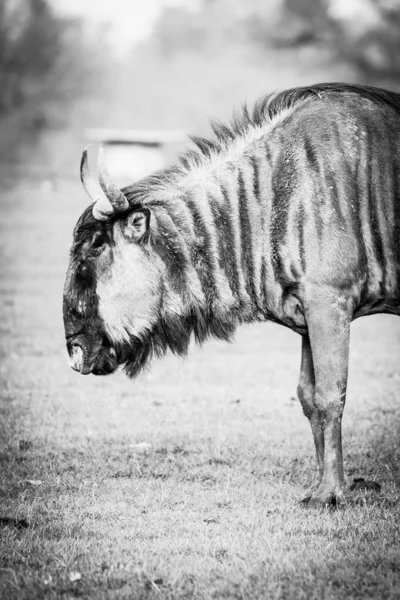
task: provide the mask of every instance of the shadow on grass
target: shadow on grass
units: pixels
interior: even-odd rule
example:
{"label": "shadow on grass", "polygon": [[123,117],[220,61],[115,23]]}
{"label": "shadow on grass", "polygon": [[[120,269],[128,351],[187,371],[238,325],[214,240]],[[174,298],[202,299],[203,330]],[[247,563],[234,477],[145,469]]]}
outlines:
{"label": "shadow on grass", "polygon": [[382,493],[388,484],[399,488],[400,482],[400,403],[398,412],[375,410],[372,416],[376,416],[376,421],[365,435],[366,446],[362,447],[358,435],[355,440],[351,452],[347,454],[347,474],[352,478],[362,477],[374,480],[382,485]]}

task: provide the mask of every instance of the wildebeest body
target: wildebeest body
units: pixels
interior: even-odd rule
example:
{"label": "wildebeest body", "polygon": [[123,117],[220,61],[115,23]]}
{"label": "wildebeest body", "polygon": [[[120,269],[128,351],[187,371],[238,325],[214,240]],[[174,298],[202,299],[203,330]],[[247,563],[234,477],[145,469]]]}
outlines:
{"label": "wildebeest body", "polygon": [[350,321],[357,317],[380,312],[400,313],[400,95],[372,88],[329,84],[288,91],[260,103],[250,117],[247,111],[230,126],[214,125],[215,140],[194,139],[198,149],[189,153],[175,166],[123,189],[122,193],[103,177],[105,197],[84,212],[76,227],[64,297],[64,322],[72,366],[84,372],[109,373],[122,363],[130,376],[136,375],[154,353],[161,356],[168,348],[183,355],[192,335],[201,343],[211,334],[228,340],[239,323],[266,319],[284,324],[303,336],[299,397],[313,432],[320,475],[318,485],[311,495],[311,503],[337,502],[343,498],[344,481],[341,445],[341,421],[346,392]]}
{"label": "wildebeest body", "polygon": [[280,131],[270,143],[278,147],[276,159],[273,163],[272,196],[273,214],[270,227],[272,264],[276,281],[282,283],[282,289],[276,288],[275,303],[279,306],[280,297],[285,298],[285,284],[291,291],[296,284],[296,294],[302,294],[301,288],[313,282],[334,287],[340,295],[348,295],[353,318],[375,312],[395,312],[399,307],[400,219],[400,112],[387,105],[377,105],[368,100],[349,93],[347,98],[340,95],[325,106],[323,102],[310,104],[291,117],[284,130],[285,139],[280,139]]}

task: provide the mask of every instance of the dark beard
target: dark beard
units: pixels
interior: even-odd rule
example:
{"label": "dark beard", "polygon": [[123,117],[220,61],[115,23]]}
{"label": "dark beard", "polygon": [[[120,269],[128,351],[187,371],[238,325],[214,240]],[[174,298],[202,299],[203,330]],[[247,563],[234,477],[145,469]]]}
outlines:
{"label": "dark beard", "polygon": [[214,336],[221,340],[230,341],[238,323],[237,315],[224,315],[224,320],[210,312],[206,314],[200,310],[192,309],[189,314],[182,316],[170,316],[166,318],[160,318],[158,323],[151,329],[140,337],[132,336],[129,341],[116,348],[119,364],[124,364],[124,369],[128,377],[134,378],[149,365],[153,357],[161,358],[169,350],[176,355],[186,356],[192,335],[198,344],[202,344],[209,336]]}

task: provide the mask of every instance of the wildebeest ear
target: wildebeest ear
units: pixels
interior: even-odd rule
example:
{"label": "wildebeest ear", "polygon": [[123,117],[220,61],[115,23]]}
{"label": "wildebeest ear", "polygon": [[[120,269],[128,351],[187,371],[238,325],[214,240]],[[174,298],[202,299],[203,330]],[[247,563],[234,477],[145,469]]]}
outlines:
{"label": "wildebeest ear", "polygon": [[128,215],[126,225],[124,231],[125,236],[131,241],[138,242],[142,240],[148,231],[150,223],[151,211],[147,208],[142,208]]}

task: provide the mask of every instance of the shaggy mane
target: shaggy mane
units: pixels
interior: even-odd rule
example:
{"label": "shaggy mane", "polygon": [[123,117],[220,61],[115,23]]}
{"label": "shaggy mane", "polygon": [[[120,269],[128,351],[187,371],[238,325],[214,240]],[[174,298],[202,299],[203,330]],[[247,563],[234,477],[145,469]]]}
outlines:
{"label": "shaggy mane", "polygon": [[210,123],[214,135],[212,139],[194,135],[188,138],[194,143],[195,148],[187,150],[180,158],[176,165],[159,171],[140,181],[123,189],[124,194],[133,205],[142,203],[150,191],[154,193],[158,189],[165,189],[165,185],[176,181],[195,167],[204,165],[214,157],[227,150],[239,138],[244,138],[250,130],[262,127],[284,112],[293,108],[305,101],[322,101],[341,94],[353,94],[381,105],[388,105],[400,112],[400,94],[371,86],[341,83],[324,83],[305,87],[294,88],[277,93],[267,94],[256,102],[251,111],[245,103],[238,113],[234,114],[230,122],[226,124],[216,119],[212,119]]}
{"label": "shaggy mane", "polygon": [[[144,333],[140,339],[133,337],[118,350],[119,362],[125,365],[125,370],[130,377],[136,376],[149,362],[153,355],[162,356],[168,349],[179,355],[186,355],[192,337],[199,343],[212,336],[229,341],[240,322],[257,320],[261,317],[256,305],[242,306],[239,299],[235,306],[226,311],[216,311],[210,302],[194,304],[190,302],[185,279],[188,268],[192,263],[190,243],[177,227],[177,222],[183,227],[179,219],[179,202],[170,201],[173,199],[185,203],[183,190],[179,186],[183,179],[199,166],[211,165],[217,156],[228,153],[237,140],[252,140],[251,134],[253,130],[261,130],[279,116],[305,102],[323,102],[343,94],[352,94],[381,105],[388,105],[400,112],[400,95],[377,88],[339,83],[329,83],[290,89],[277,94],[269,94],[259,100],[251,112],[245,104],[240,112],[234,116],[228,125],[218,121],[210,122],[215,137],[211,139],[196,136],[190,137],[195,147],[184,154],[176,165],[157,172],[122,190],[129,202],[131,209],[147,205],[153,210],[158,230],[152,237],[152,244],[167,266],[170,279],[177,292],[181,293],[190,308],[185,315],[170,315],[166,318],[160,314],[157,322],[150,331]],[[207,282],[208,272],[198,263],[195,267],[202,272],[202,276]]]}

